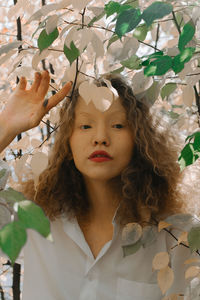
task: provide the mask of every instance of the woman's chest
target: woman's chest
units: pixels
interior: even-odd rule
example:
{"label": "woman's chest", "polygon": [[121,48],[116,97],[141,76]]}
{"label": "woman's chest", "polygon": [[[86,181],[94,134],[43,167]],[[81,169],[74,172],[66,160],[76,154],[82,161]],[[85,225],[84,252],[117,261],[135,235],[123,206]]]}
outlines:
{"label": "woman's chest", "polygon": [[113,228],[112,224],[105,226],[90,224],[84,224],[80,222],[79,223],[80,229],[81,229],[85,239],[94,257],[95,258],[96,258],[101,250],[108,241],[112,240],[113,234]]}

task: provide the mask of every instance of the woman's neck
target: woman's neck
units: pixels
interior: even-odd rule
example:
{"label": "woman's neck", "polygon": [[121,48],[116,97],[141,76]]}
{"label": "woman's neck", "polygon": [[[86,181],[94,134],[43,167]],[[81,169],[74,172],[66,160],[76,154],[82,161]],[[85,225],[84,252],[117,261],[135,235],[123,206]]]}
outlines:
{"label": "woman's neck", "polygon": [[112,221],[113,217],[118,206],[122,198],[121,186],[118,179],[116,179],[111,182],[100,181],[94,180],[90,180],[84,179],[85,181],[86,188],[87,192],[87,196],[90,204],[89,219],[93,222],[97,222],[99,221],[109,223]]}

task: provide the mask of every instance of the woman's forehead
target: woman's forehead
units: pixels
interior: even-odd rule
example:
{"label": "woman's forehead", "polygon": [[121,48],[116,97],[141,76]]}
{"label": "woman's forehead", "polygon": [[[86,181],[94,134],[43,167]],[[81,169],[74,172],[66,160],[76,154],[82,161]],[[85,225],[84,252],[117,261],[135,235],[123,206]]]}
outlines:
{"label": "woman's forehead", "polygon": [[77,102],[75,109],[75,111],[77,114],[84,113],[89,115],[100,114],[106,114],[108,115],[116,113],[124,115],[125,113],[126,115],[126,111],[121,102],[121,100],[119,97],[113,100],[112,103],[108,109],[103,112],[96,108],[92,100],[88,105],[85,101],[81,96],[79,96]]}

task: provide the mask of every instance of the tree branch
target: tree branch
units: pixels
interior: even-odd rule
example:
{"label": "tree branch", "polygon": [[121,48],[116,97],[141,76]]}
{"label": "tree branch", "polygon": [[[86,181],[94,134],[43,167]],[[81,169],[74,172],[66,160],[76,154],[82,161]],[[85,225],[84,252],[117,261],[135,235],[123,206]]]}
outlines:
{"label": "tree branch", "polygon": [[172,11],[173,19],[176,27],[179,33],[180,36],[181,33],[180,26],[179,25],[176,18],[174,11]]}

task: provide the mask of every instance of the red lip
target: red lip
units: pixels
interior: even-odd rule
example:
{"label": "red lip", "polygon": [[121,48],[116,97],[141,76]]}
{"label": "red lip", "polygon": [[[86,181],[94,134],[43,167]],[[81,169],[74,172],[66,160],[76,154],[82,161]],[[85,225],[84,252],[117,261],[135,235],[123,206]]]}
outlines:
{"label": "red lip", "polygon": [[108,158],[112,159],[112,158],[107,152],[103,151],[96,151],[92,153],[89,157],[89,159],[96,157],[98,155],[102,155]]}

